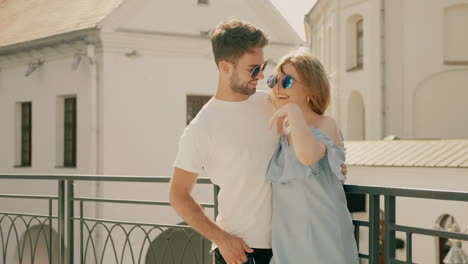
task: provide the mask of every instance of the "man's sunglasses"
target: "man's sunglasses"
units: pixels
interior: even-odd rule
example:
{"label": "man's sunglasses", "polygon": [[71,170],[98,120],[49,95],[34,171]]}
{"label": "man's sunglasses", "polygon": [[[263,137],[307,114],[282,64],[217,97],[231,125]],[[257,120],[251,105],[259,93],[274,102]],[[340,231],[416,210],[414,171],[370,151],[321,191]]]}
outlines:
{"label": "man's sunglasses", "polygon": [[[289,88],[293,85],[294,81],[294,79],[293,77],[289,75],[285,75],[282,80],[281,83],[281,84],[284,89],[288,89]],[[272,75],[268,77],[267,82],[268,87],[273,88],[275,87],[278,82],[278,77],[274,75]]]}
{"label": "man's sunglasses", "polygon": [[230,62],[237,67],[238,67],[249,72],[250,72],[250,76],[251,78],[255,78],[260,72],[260,71],[264,71],[267,65],[268,61],[265,61],[265,63],[261,65],[257,65],[250,71],[246,69],[239,67],[236,63],[229,61]]}

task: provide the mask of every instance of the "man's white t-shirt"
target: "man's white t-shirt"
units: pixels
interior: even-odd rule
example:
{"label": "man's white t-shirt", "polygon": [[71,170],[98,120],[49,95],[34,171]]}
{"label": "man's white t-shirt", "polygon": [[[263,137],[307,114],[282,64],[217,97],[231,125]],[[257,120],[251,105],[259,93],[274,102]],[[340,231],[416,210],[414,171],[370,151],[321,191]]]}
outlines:
{"label": "man's white t-shirt", "polygon": [[213,97],[202,109],[196,117],[186,128],[180,140],[178,152],[174,166],[184,170],[196,173],[204,172],[214,184],[219,185],[217,225],[227,232],[243,239],[250,248],[271,248],[271,217],[272,211],[271,186],[266,176],[270,160],[278,144],[278,138],[269,126],[268,122],[271,115],[271,106],[268,100],[268,93],[264,91],[259,91],[243,102],[230,102],[218,100]]}

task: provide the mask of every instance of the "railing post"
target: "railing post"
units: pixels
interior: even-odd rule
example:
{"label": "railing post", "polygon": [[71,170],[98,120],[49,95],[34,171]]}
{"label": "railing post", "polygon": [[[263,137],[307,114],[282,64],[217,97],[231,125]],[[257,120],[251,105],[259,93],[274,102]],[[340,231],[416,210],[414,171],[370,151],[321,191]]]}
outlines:
{"label": "railing post", "polygon": [[407,260],[405,260],[409,263],[412,263],[412,233],[408,232],[406,234],[406,256]]}
{"label": "railing post", "polygon": [[218,196],[220,189],[221,188],[217,185],[214,185],[214,214],[215,220],[218,215]]}
{"label": "railing post", "polygon": [[67,248],[68,264],[73,264],[74,262],[74,184],[73,180],[68,180],[67,183],[67,191],[66,196],[67,212],[68,210],[67,217],[67,224],[68,224],[67,228],[67,232],[68,246]]}
{"label": "railing post", "polygon": [[369,214],[369,264],[379,264],[380,248],[380,244],[379,246],[380,238],[380,195],[370,195]]}
{"label": "railing post", "polygon": [[53,244],[53,240],[52,236],[53,234],[52,232],[53,228],[52,223],[53,225],[53,210],[52,205],[53,207],[52,199],[50,199],[49,202],[49,220],[48,218],[49,224],[49,260],[49,264],[52,264],[53,262],[53,257],[52,252],[53,254],[52,248]]}
{"label": "railing post", "polygon": [[[213,184],[214,188],[214,218],[216,221],[216,217],[218,216],[218,196],[220,189],[219,185]],[[215,262],[215,255],[213,252],[212,257],[212,263],[214,264]]]}
{"label": "railing post", "polygon": [[59,244],[59,255],[60,253],[59,262],[61,264],[65,264],[65,210],[65,181],[63,180],[59,180],[58,187],[59,198],[58,205],[59,208],[58,213],[59,238],[60,239]]}
{"label": "railing post", "polygon": [[80,261],[81,259],[80,263],[83,264],[84,264],[84,246],[83,242],[84,236],[83,231],[84,233],[84,222],[83,218],[84,216],[83,212],[84,210],[83,206],[83,201],[80,201]]}
{"label": "railing post", "polygon": [[360,226],[358,225],[353,226],[355,227],[354,233],[357,249],[359,253],[359,247],[360,247],[359,243],[360,237]]}
{"label": "railing post", "polygon": [[396,216],[396,209],[395,196],[385,196],[385,253],[385,263],[391,263],[391,261],[395,259],[395,229],[394,231]]}

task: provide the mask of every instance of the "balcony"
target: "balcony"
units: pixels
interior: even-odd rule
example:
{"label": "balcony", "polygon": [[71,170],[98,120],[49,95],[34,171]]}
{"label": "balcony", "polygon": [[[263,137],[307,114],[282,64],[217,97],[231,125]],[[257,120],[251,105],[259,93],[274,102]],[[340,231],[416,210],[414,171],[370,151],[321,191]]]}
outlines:
{"label": "balcony", "polygon": [[[141,199],[142,188],[153,190],[165,198],[170,177],[103,176],[85,175],[12,175],[0,174],[0,241],[1,251],[0,264],[21,263],[116,263],[120,264],[135,263],[191,263],[213,263],[209,252],[211,244],[186,225],[171,211],[169,202],[165,200]],[[440,200],[468,204],[468,192],[456,192],[433,190],[390,188],[370,186],[345,185],[345,192],[352,194],[365,194],[368,202],[368,220],[354,220],[356,241],[358,241],[361,263],[413,263],[413,235],[468,241],[468,234],[438,230],[399,224],[396,220],[397,198],[404,198],[430,200]],[[200,178],[197,185],[206,188],[198,193],[210,192],[211,201],[201,203],[209,215],[216,216],[216,195],[218,190],[207,178]],[[405,233],[405,259],[401,260],[396,258],[396,232]],[[363,228],[368,230],[365,240],[361,235]],[[149,213],[156,213],[157,219],[152,217]],[[385,213],[381,220],[381,208]],[[105,192],[99,191],[106,188]]]}

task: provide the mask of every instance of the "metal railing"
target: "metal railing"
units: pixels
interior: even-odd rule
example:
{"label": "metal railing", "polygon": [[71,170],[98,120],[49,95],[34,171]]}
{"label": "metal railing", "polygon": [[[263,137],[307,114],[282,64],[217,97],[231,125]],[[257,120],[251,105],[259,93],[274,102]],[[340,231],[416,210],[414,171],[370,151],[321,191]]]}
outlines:
{"label": "metal railing", "polygon": [[[84,212],[86,204],[117,204],[153,206],[169,206],[169,201],[159,201],[116,199],[97,197],[83,197],[75,195],[75,182],[85,181],[104,182],[169,183],[170,177],[99,176],[83,175],[10,175],[0,174],[0,180],[46,180],[56,182],[57,195],[5,194],[0,194],[0,205],[4,204],[1,200],[36,200],[47,201],[47,214],[37,214],[0,211],[0,248],[2,255],[0,264],[5,264],[15,256],[18,263],[34,263],[40,241],[45,244],[49,263],[155,263],[183,263],[184,258],[190,257],[191,263],[212,263],[211,256],[207,254],[210,243],[197,234],[188,225],[160,224],[145,222],[125,221],[113,219],[87,217]],[[359,253],[359,258],[366,259],[372,264],[377,264],[383,251],[386,263],[412,263],[412,238],[414,234],[455,239],[468,241],[468,234],[449,232],[396,224],[396,197],[404,197],[468,202],[468,192],[459,192],[367,186],[345,185],[345,191],[349,193],[369,195],[369,221],[354,220],[356,240],[359,244],[361,227],[369,228],[369,237],[368,254]],[[406,233],[406,261],[395,259],[395,235],[396,231]],[[216,217],[217,211],[217,194],[220,190],[215,185],[213,203],[202,203],[203,208],[213,208]],[[384,197],[385,225],[381,235],[380,224],[380,197]],[[182,252],[175,252],[172,244],[175,239],[184,245],[176,247]],[[197,184],[211,184],[210,179],[200,178]],[[38,230],[35,234],[31,234],[30,228],[34,224]],[[384,248],[380,244],[380,235],[385,237]],[[95,241],[99,232],[102,242]],[[154,243],[159,240],[159,247],[155,248]],[[121,251],[117,252],[120,244]],[[57,236],[53,235],[55,229]]]}
{"label": "metal railing", "polygon": [[[212,263],[211,257],[208,253],[210,243],[195,232],[188,225],[178,224],[157,224],[149,222],[136,222],[111,219],[86,217],[84,213],[85,205],[90,203],[156,206],[170,206],[169,201],[159,201],[112,199],[97,197],[79,197],[75,195],[75,182],[82,181],[112,182],[155,183],[169,183],[170,177],[101,176],[80,175],[8,175],[0,174],[0,180],[43,180],[57,182],[57,195],[42,196],[38,195],[8,194],[0,194],[0,207],[3,199],[47,200],[49,215],[45,215],[0,211],[0,249],[2,253],[0,264],[10,264],[13,258],[19,263],[37,263],[38,245],[42,239],[46,246],[48,263],[120,263],[188,263],[182,262],[184,258],[190,258],[189,263],[198,263],[203,264]],[[182,252],[174,252],[172,242],[173,238],[177,238],[178,242],[182,242]],[[205,178],[199,178],[197,184],[211,184],[210,180]],[[32,225],[40,228],[38,234],[32,235],[30,229]],[[216,204],[203,202],[202,207],[207,208],[214,208]],[[101,232],[101,243],[96,243],[96,235]],[[52,236],[53,229],[57,230],[57,237]],[[58,240],[57,247],[53,248],[54,240]],[[157,249],[154,245],[155,242],[160,245]],[[75,205],[79,213],[75,215]],[[117,244],[121,244],[119,252]],[[10,248],[16,248],[13,252]],[[53,250],[58,251],[54,255]]]}
{"label": "metal railing", "polygon": [[[445,191],[421,189],[399,188],[394,188],[370,186],[345,185],[345,193],[364,194],[369,195],[369,217],[368,221],[353,220],[355,227],[355,236],[359,246],[359,231],[362,226],[369,228],[369,255],[365,254],[359,253],[359,258],[368,259],[370,264],[379,263],[380,255],[383,250],[384,258],[384,263],[388,264],[399,263],[413,263],[413,254],[412,236],[416,234],[421,235],[454,239],[468,241],[468,234],[457,233],[417,227],[401,225],[397,225],[396,220],[396,197],[401,197],[425,199],[468,202],[468,192]],[[396,239],[395,234],[397,231],[406,233],[406,261],[396,259],[396,249],[395,245]],[[384,197],[384,225],[383,234],[380,233],[380,198]],[[383,247],[380,244],[380,238],[381,234],[385,239]]]}

